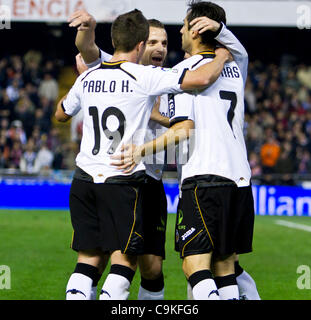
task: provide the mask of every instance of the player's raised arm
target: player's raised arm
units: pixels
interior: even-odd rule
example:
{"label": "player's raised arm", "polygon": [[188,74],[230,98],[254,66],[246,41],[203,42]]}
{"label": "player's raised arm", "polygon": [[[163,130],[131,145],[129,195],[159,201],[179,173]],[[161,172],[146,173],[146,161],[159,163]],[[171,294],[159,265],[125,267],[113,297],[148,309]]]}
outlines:
{"label": "player's raised arm", "polygon": [[248,60],[248,53],[244,47],[233,33],[222,23],[220,23],[209,18],[202,16],[204,17],[199,17],[192,20],[190,24],[193,30],[199,32],[200,35],[206,31],[211,31],[215,33],[215,38],[219,43],[227,48],[231,53],[235,61],[239,67],[241,71],[243,78],[245,84],[247,76]]}
{"label": "player's raised arm", "polygon": [[205,64],[197,69],[193,71],[186,71],[182,80],[181,85],[181,89],[184,90],[205,89],[211,85],[217,80],[221,73],[224,67],[224,64],[232,60],[232,56],[228,50],[224,48],[217,48],[215,52],[216,56],[211,62]]}
{"label": "player's raised arm", "polygon": [[99,58],[100,52],[98,47],[95,42],[95,35],[96,21],[93,16],[88,13],[87,11],[83,10],[78,10],[71,15],[68,20],[70,27],[77,27],[77,33],[75,43],[84,60],[87,64],[95,61]]}
{"label": "player's raised arm", "polygon": [[241,71],[244,83],[245,84],[246,82],[248,70],[248,54],[245,48],[230,30],[226,28],[225,24],[221,24],[220,30],[218,35],[215,38],[216,40],[227,48],[228,48],[232,55],[234,60],[237,64]]}

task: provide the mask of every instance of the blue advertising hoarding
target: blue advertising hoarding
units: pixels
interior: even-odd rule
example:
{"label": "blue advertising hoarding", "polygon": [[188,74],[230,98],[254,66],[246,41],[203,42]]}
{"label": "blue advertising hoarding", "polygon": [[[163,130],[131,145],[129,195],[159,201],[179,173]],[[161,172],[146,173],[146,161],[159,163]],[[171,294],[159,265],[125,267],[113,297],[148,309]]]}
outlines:
{"label": "blue advertising hoarding", "polygon": [[[68,210],[70,183],[62,183],[50,181],[40,181],[28,179],[2,179],[0,182],[0,209],[53,209]],[[311,216],[311,189],[305,188],[301,186],[253,186],[254,204],[256,214],[261,215]],[[179,195],[178,185],[175,180],[168,180],[164,182],[165,191],[167,196],[168,213],[176,213]]]}

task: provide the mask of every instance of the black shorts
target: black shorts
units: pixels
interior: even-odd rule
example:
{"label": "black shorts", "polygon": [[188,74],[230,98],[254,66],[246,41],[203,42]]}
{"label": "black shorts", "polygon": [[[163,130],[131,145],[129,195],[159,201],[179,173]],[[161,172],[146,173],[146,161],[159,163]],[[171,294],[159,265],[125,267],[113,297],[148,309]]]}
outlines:
{"label": "black shorts", "polygon": [[226,183],[213,183],[209,186],[202,184],[183,185],[179,213],[177,219],[176,228],[178,240],[178,245],[181,258],[190,255],[208,253],[212,251],[218,255],[226,255],[235,253],[240,254],[252,251],[252,246],[254,219],[254,204],[251,186],[238,188],[235,184]]}
{"label": "black shorts", "polygon": [[178,201],[177,208],[176,216],[175,227],[175,240],[174,247],[175,251],[179,252],[179,235],[178,228],[179,220],[182,216],[182,212],[180,208],[181,203],[181,199],[180,196]]}
{"label": "black shorts", "polygon": [[73,179],[70,191],[70,207],[71,219],[74,232],[71,248],[77,251],[83,250],[100,249],[106,252],[112,252],[116,250],[120,250],[126,254],[138,255],[143,253],[143,240],[141,200],[141,188],[140,184],[131,185],[129,184],[115,184],[103,183],[97,184],[90,182],[77,179]]}
{"label": "black shorts", "polygon": [[147,183],[142,186],[142,200],[143,222],[144,246],[144,254],[151,254],[160,256],[165,260],[165,245],[166,235],[167,213],[167,202],[166,195],[164,189],[163,183],[161,180],[159,181],[151,177],[147,177]]}

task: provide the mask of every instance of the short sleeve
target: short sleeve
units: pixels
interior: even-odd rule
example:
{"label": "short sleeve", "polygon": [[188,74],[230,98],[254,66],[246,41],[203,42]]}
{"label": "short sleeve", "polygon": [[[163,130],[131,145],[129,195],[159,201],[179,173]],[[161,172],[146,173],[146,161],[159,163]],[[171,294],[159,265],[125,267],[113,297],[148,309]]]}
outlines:
{"label": "short sleeve", "polygon": [[113,56],[100,49],[99,50],[99,58],[94,61],[94,62],[87,64],[86,64],[88,68],[91,68],[101,63],[102,62],[106,61],[110,61],[112,57]]}
{"label": "short sleeve", "polygon": [[67,95],[67,97],[63,100],[62,105],[63,110],[67,115],[72,116],[76,115],[80,110],[81,108],[81,104],[79,90],[81,81],[79,77]]}
{"label": "short sleeve", "polygon": [[168,68],[159,67],[151,66],[144,66],[131,63],[123,63],[121,67],[123,69],[134,76],[145,95],[152,96],[159,96],[164,94],[175,93],[179,93],[183,91],[180,87],[186,72],[186,69]]}
{"label": "short sleeve", "polygon": [[179,122],[187,120],[193,120],[194,122],[194,117],[193,102],[194,98],[192,94],[186,93],[183,93],[179,94],[175,94],[177,95],[170,94],[168,97],[170,125],[171,126]]}

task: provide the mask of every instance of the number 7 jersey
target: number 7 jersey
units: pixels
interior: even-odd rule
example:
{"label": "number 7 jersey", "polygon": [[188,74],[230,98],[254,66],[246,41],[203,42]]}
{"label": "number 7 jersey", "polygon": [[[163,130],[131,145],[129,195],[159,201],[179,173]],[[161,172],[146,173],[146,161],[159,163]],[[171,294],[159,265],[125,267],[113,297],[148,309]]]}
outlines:
{"label": "number 7 jersey", "polygon": [[[220,76],[215,83],[203,91],[190,94],[177,94],[169,104],[174,110],[173,115],[170,119],[171,125],[179,121],[190,119],[194,121],[195,129],[193,130],[194,134],[189,141],[189,155],[187,161],[181,165],[182,170],[181,177],[182,183],[185,179],[199,175],[216,175],[224,177],[233,181],[239,186],[246,186],[250,184],[251,171],[249,166],[243,132],[244,122],[244,83],[242,74],[237,64],[234,61],[226,64]],[[195,55],[176,66],[178,68],[184,68],[195,69],[203,64],[210,62],[214,55],[212,52],[205,52]]]}
{"label": "number 7 jersey", "polygon": [[[143,144],[151,111],[157,96],[167,93],[181,93],[180,84],[185,73],[182,69],[167,69],[150,66],[143,66],[125,61],[117,62],[104,62],[97,66],[86,71],[78,77],[62,104],[64,112],[72,117],[82,109],[83,115],[83,131],[80,151],[76,159],[77,166],[83,170],[93,178],[94,183],[104,183],[108,177],[126,175],[111,165],[111,155],[119,152],[122,145],[131,144],[139,145]],[[145,169],[144,163],[139,163],[132,173]]]}

